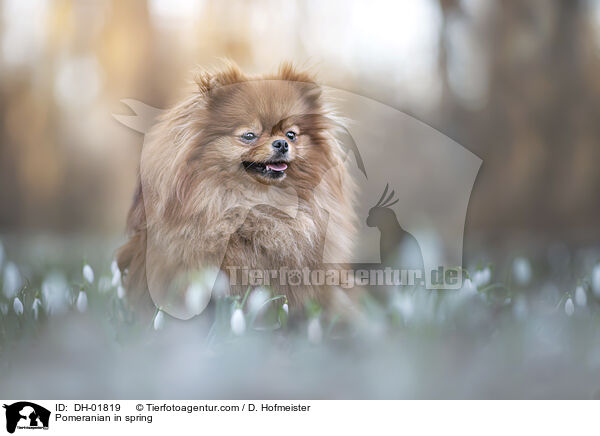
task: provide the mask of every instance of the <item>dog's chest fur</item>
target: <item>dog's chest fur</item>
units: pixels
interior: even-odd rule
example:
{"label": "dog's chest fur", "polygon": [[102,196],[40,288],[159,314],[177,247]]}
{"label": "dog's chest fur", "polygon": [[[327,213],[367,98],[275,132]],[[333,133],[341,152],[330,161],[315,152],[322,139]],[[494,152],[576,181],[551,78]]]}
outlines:
{"label": "dog's chest fur", "polygon": [[[262,277],[272,277],[268,280],[264,279],[264,284],[269,286],[277,293],[285,293],[290,300],[296,300],[299,292],[312,294],[310,286],[289,286],[279,279],[282,271],[322,268],[324,232],[325,227],[320,214],[301,207],[294,218],[275,208],[262,205],[254,208],[248,212],[242,224],[230,236],[222,267],[225,272],[234,268],[238,270],[242,268],[261,271]],[[234,294],[242,294],[246,291],[248,284],[232,284],[231,289]]]}

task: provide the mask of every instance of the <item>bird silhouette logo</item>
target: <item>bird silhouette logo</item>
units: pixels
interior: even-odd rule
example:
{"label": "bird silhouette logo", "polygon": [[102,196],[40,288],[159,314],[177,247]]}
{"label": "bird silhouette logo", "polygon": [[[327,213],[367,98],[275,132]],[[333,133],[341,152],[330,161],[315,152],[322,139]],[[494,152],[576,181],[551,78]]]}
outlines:
{"label": "bird silhouette logo", "polygon": [[380,252],[381,266],[401,270],[423,270],[423,260],[421,250],[416,238],[402,227],[392,207],[399,202],[399,199],[394,197],[396,192],[393,189],[388,195],[389,184],[386,184],[384,191],[376,205],[370,209],[366,222],[367,226],[372,227],[376,227],[380,233]]}

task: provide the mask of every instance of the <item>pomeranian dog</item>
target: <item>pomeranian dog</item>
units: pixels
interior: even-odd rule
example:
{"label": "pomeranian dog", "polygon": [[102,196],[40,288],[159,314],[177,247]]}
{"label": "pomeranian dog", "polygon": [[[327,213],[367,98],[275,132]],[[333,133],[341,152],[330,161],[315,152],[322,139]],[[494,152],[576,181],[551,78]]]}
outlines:
{"label": "pomeranian dog", "polygon": [[[118,250],[117,261],[122,272],[128,297],[134,307],[151,295],[154,303],[175,316],[186,319],[193,315],[185,307],[185,293],[196,272],[208,267],[219,268],[229,276],[237,267],[257,270],[328,270],[344,267],[343,263],[325,264],[323,259],[349,259],[354,238],[356,217],[353,206],[355,187],[346,167],[345,151],[336,137],[340,125],[322,89],[311,74],[299,71],[286,62],[272,75],[248,76],[233,64],[228,64],[219,71],[197,73],[195,80],[198,89],[167,111],[147,135],[142,152],[138,185],[128,217],[129,241]],[[267,283],[275,294],[285,295],[291,308],[300,306],[310,298],[328,306],[336,286],[303,282],[291,284],[276,278]],[[228,292],[243,295],[249,285],[231,282]]]}

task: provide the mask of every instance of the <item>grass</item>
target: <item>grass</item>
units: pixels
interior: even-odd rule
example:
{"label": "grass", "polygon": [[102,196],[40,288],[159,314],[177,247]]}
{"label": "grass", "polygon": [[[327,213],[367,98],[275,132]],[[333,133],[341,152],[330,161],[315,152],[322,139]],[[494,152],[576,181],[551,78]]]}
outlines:
{"label": "grass", "polygon": [[[361,321],[348,325],[335,317],[326,317],[314,301],[303,311],[288,314],[285,296],[249,293],[242,298],[226,297],[216,300],[212,309],[188,322],[180,321],[158,311],[151,322],[137,320],[120,293],[111,266],[110,244],[78,244],[57,249],[55,244],[26,246],[7,240],[0,283],[0,392],[11,398],[441,398],[592,398],[600,395],[600,272],[594,251],[557,260],[543,255],[502,259],[468,268],[468,278],[461,291],[430,291],[414,288],[385,292],[373,290],[362,299]],[[9,264],[16,265],[22,280],[13,296],[5,286],[12,281]],[[84,264],[93,268],[94,280],[84,277]],[[82,246],[87,246],[86,255],[78,255]]]}

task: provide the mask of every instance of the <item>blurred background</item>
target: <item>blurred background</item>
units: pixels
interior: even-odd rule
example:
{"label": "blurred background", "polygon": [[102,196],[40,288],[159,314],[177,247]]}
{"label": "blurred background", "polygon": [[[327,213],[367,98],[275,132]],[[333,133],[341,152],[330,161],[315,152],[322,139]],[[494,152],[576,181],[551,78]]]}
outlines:
{"label": "blurred background", "polygon": [[0,0],[0,234],[91,234],[118,237],[122,232],[139,162],[142,137],[113,120],[112,113],[131,113],[119,100],[130,97],[163,109],[184,93],[195,66],[218,65],[219,58],[230,57],[248,72],[271,72],[283,59],[314,67],[325,84],[372,98],[420,119],[484,159],[475,184],[467,217],[466,246],[511,241],[584,245],[597,242],[600,235],[600,173],[597,169],[600,151],[600,1],[563,1],[497,2],[485,0],[395,2],[373,1],[232,2],[171,0],[130,1],[104,0]]}

